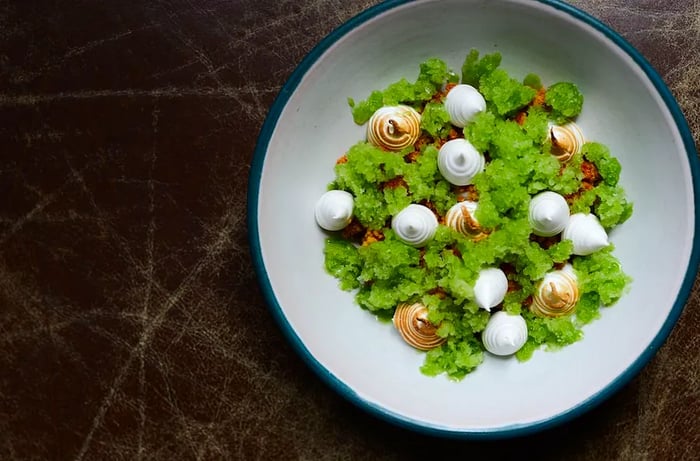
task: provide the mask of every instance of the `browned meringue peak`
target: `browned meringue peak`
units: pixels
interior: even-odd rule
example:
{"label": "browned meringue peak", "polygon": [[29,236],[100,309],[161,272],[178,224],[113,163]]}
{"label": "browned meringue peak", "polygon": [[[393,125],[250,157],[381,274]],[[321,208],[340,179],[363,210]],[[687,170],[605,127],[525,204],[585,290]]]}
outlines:
{"label": "browned meringue peak", "polygon": [[391,151],[399,151],[414,144],[419,138],[421,131],[420,125],[421,117],[419,113],[411,107],[403,105],[396,106],[386,106],[379,109],[373,114],[368,123],[367,130],[367,140],[372,144],[383,149]]}
{"label": "browned meringue peak", "polygon": [[533,301],[530,307],[531,312],[540,317],[558,317],[567,315],[574,312],[580,296],[577,278],[571,265],[567,264],[562,269],[549,272],[538,285]]}
{"label": "browned meringue peak", "polygon": [[445,339],[437,335],[437,327],[428,320],[428,310],[426,306],[419,302],[414,303],[402,303],[398,305],[394,313],[393,322],[396,328],[406,343],[417,349],[426,351],[439,346],[446,341]]}
{"label": "browned meringue peak", "polygon": [[581,148],[585,142],[583,133],[579,126],[572,121],[563,125],[551,125],[549,129],[549,140],[551,143],[551,152],[560,162],[565,163],[575,155],[580,152]]}

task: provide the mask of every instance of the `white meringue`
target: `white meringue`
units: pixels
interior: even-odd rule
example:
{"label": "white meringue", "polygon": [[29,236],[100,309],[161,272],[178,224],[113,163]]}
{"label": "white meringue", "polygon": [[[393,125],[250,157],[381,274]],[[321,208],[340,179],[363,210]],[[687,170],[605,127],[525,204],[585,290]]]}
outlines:
{"label": "white meringue", "polygon": [[527,325],[523,317],[519,315],[512,315],[504,311],[500,311],[495,313],[491,316],[487,325],[482,333],[482,341],[486,349],[493,354],[501,356],[511,355],[518,351],[526,343],[528,336],[528,332]]}
{"label": "white meringue", "polygon": [[420,125],[421,115],[411,107],[403,105],[396,106],[384,106],[375,111],[369,120],[367,127],[367,139],[371,144],[390,151],[398,151],[414,144],[419,138],[421,131]]}
{"label": "white meringue", "polygon": [[445,179],[452,184],[462,186],[470,184],[473,177],[484,169],[485,162],[484,158],[474,147],[470,142],[462,138],[458,138],[446,142],[440,149],[438,155],[438,167],[440,172]]}
{"label": "white meringue", "polygon": [[579,300],[580,293],[578,285],[578,279],[571,264],[567,264],[561,269],[552,271],[546,274],[539,284],[533,297],[533,301],[530,307],[531,312],[541,317],[559,317],[573,313]]}
{"label": "white meringue", "polygon": [[444,104],[445,108],[449,115],[451,123],[458,127],[463,127],[473,119],[478,113],[483,112],[486,108],[486,102],[483,96],[479,93],[477,89],[469,85],[464,84],[460,84],[453,87],[447,94]]}
{"label": "white meringue", "polygon": [[488,268],[480,271],[474,287],[474,291],[475,301],[479,307],[488,311],[502,302],[508,290],[508,281],[504,272],[498,268]]}
{"label": "white meringue", "polygon": [[317,202],[315,206],[315,218],[319,226],[328,231],[337,231],[346,227],[351,222],[354,206],[354,199],[351,193],[340,190],[330,190],[323,194]]}
{"label": "white meringue", "polygon": [[438,224],[435,214],[428,208],[422,205],[415,204],[411,204],[399,212],[392,220],[392,228],[398,238],[409,245],[416,247],[424,246],[428,242],[434,237]]}
{"label": "white meringue", "polygon": [[538,194],[531,199],[529,206],[529,221],[534,233],[539,236],[550,237],[558,234],[564,230],[569,220],[570,213],[568,205],[565,198],[556,192],[546,191]]}
{"label": "white meringue", "polygon": [[592,214],[577,213],[570,216],[569,220],[562,234],[562,239],[572,240],[573,244],[573,254],[582,256],[589,255],[609,245],[608,235],[596,216]]}

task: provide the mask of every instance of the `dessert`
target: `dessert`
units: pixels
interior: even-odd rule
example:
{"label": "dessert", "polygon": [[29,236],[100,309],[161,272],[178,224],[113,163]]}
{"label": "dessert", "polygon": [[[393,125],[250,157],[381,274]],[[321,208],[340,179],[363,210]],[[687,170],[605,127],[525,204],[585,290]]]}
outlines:
{"label": "dessert", "polygon": [[422,63],[416,81],[402,79],[360,101],[349,100],[354,122],[367,125],[367,138],[349,147],[336,163],[329,190],[346,192],[353,197],[352,210],[339,213],[332,228],[347,224],[341,232],[329,235],[324,248],[326,270],[339,280],[341,289],[355,291],[355,303],[378,318],[392,321],[407,344],[426,353],[421,371],[428,375],[446,374],[451,379],[462,379],[484,360],[486,351],[527,361],[537,349],[555,350],[582,339],[584,325],[600,317],[600,307],[616,304],[631,282],[615,256],[607,234],[631,217],[633,208],[619,182],[621,165],[604,144],[585,140],[575,121],[583,106],[583,96],[573,82],[557,82],[545,87],[534,74],[518,81],[500,67],[500,53],[482,56],[474,49],[467,54],[460,77],[441,60],[433,57]]}

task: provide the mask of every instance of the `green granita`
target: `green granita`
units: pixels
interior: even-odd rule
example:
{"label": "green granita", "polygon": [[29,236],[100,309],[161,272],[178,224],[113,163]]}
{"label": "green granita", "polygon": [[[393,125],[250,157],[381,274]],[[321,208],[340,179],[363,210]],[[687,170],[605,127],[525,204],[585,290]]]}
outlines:
{"label": "green granita", "polygon": [[[538,75],[528,74],[521,83],[502,69],[500,53],[481,55],[472,49],[462,65],[461,83],[472,85],[483,94],[488,107],[463,128],[453,127],[443,102],[446,84],[460,83],[456,74],[441,59],[431,58],[422,63],[415,83],[403,78],[357,103],[349,99],[354,121],[363,125],[379,107],[404,103],[421,112],[421,136],[416,144],[399,152],[388,152],[363,141],[351,146],[335,167],[335,177],[328,188],[347,191],[354,196],[354,226],[360,226],[360,236],[341,232],[325,241],[325,269],[339,280],[340,289],[354,291],[357,304],[382,319],[391,319],[398,303],[421,302],[428,308],[428,318],[446,342],[426,353],[422,372],[431,376],[445,373],[450,379],[461,379],[483,362],[486,353],[480,337],[492,314],[476,305],[473,287],[482,269],[499,266],[507,275],[510,287],[502,303],[492,311],[501,309],[524,318],[528,328],[528,340],[514,356],[521,361],[528,360],[537,349],[556,350],[583,338],[583,326],[600,317],[600,307],[615,304],[631,283],[613,254],[613,245],[587,256],[575,256],[571,240],[534,237],[528,218],[530,198],[541,191],[553,191],[567,197],[571,213],[594,213],[608,232],[631,216],[632,207],[619,183],[621,167],[605,145],[589,141],[563,165],[550,153],[549,123],[568,123],[580,113],[584,99],[575,84],[561,81],[546,88]],[[456,133],[465,137],[487,160],[485,168],[472,179],[470,188],[479,196],[475,217],[484,232],[480,239],[472,239],[441,222],[431,240],[419,249],[402,242],[391,229],[392,217],[412,203],[427,205],[442,219],[464,189],[452,186],[440,173],[437,160],[440,146]],[[553,318],[541,318],[528,309],[544,275],[570,263],[578,278],[580,296],[574,314]],[[598,177],[592,179],[583,173],[593,165]],[[544,103],[534,96],[544,90]],[[373,238],[362,239],[362,231]]]}
{"label": "green granita", "polygon": [[421,115],[421,128],[433,137],[446,137],[450,130],[451,126],[449,114],[442,103],[432,102],[428,102],[425,107]]}
{"label": "green granita", "polygon": [[570,82],[560,82],[552,85],[546,90],[545,99],[545,103],[551,107],[552,111],[552,118],[556,121],[562,121],[575,118],[581,112],[583,104],[583,96],[576,85]]}
{"label": "green granita", "polygon": [[443,60],[436,58],[431,58],[420,64],[420,73],[415,83],[410,83],[407,79],[402,79],[390,85],[382,91],[377,90],[372,92],[366,100],[356,103],[352,98],[348,98],[348,103],[351,108],[354,121],[358,124],[363,124],[367,122],[375,111],[384,106],[391,106],[399,104],[404,104],[412,106],[418,106],[422,103],[431,99],[442,87],[447,82],[456,82],[458,77],[447,65]]}

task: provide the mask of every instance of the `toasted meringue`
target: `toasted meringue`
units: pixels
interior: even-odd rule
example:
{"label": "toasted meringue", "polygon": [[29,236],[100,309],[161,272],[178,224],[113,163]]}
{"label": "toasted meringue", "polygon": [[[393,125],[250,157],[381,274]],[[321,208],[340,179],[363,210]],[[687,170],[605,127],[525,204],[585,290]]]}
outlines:
{"label": "toasted meringue", "polygon": [[419,138],[421,131],[420,125],[421,117],[419,113],[411,107],[403,105],[396,106],[386,106],[379,109],[373,114],[369,120],[367,128],[367,139],[371,144],[389,151],[398,151],[414,144]]}
{"label": "toasted meringue", "polygon": [[538,194],[531,199],[529,206],[529,221],[534,233],[539,236],[550,237],[558,234],[563,231],[569,221],[570,211],[565,198],[556,192],[546,191]]}
{"label": "toasted meringue", "polygon": [[589,255],[609,245],[608,235],[596,216],[592,214],[577,213],[570,216],[569,221],[562,233],[562,239],[567,239],[573,241],[573,254],[582,256]]}
{"label": "toasted meringue", "polygon": [[449,141],[442,145],[438,154],[438,167],[440,172],[445,179],[452,184],[462,186],[470,184],[474,176],[484,169],[485,162],[484,158],[474,147],[470,142],[462,138],[457,138]]}
{"label": "toasted meringue", "polygon": [[530,309],[534,314],[543,317],[559,317],[573,313],[576,307],[580,295],[577,278],[572,266],[568,264],[561,269],[549,272],[538,285]]}
{"label": "toasted meringue", "polygon": [[463,127],[473,119],[478,113],[483,112],[486,108],[486,102],[483,96],[479,93],[477,89],[469,85],[464,84],[460,84],[453,87],[447,94],[444,104],[445,108],[449,115],[451,123],[458,127]]}
{"label": "toasted meringue", "polygon": [[487,325],[482,333],[482,341],[486,349],[493,354],[501,356],[511,355],[518,351],[526,343],[528,336],[528,332],[527,325],[523,317],[519,315],[512,315],[504,311],[500,311],[495,313],[491,316]]}
{"label": "toasted meringue", "polygon": [[328,231],[337,231],[346,227],[350,222],[352,218],[354,205],[354,199],[351,193],[340,190],[331,190],[324,193],[317,202],[315,206],[315,218],[319,226]]}
{"label": "toasted meringue", "polygon": [[583,133],[578,125],[572,122],[562,125],[552,125],[549,129],[549,138],[552,144],[551,153],[562,163],[566,162],[576,154],[580,152],[581,148],[585,142]]}
{"label": "toasted meringue", "polygon": [[445,216],[445,224],[463,234],[475,240],[480,240],[487,235],[480,226],[475,216],[475,212],[478,206],[477,202],[469,201],[462,201],[452,206],[447,212]]}
{"label": "toasted meringue", "polygon": [[415,247],[422,247],[434,237],[438,224],[435,214],[428,208],[422,205],[415,204],[411,204],[399,212],[392,220],[392,228],[399,239],[408,244]]}
{"label": "toasted meringue", "polygon": [[488,311],[502,302],[508,290],[508,281],[504,272],[498,268],[488,268],[480,271],[474,287],[474,293],[475,301],[479,307]]}
{"label": "toasted meringue", "polygon": [[393,318],[394,325],[402,337],[408,344],[417,349],[426,351],[439,346],[445,342],[445,338],[438,336],[437,331],[438,327],[431,323],[428,319],[428,311],[425,305],[421,303],[402,303],[397,306]]}

